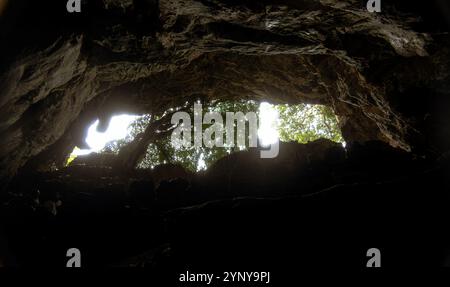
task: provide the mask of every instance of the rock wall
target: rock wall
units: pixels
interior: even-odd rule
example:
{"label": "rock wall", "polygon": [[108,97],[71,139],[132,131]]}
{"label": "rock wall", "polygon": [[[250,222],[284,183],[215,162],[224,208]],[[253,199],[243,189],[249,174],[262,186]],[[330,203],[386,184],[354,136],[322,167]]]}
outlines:
{"label": "rock wall", "polygon": [[106,118],[116,112],[154,113],[196,99],[254,99],[282,103],[319,103],[332,106],[341,121],[343,135],[347,142],[381,140],[403,149],[426,155],[438,155],[450,148],[450,132],[444,128],[449,121],[449,49],[448,22],[443,14],[449,6],[445,1],[432,1],[420,6],[413,3],[405,4],[400,1],[383,1],[383,13],[367,13],[364,1],[304,0],[300,1],[280,0],[248,1],[214,0],[147,0],[121,1],[105,0],[83,1],[83,13],[67,14],[64,2],[18,0],[9,2],[1,15],[1,40],[0,73],[0,175],[2,187],[24,166],[50,165],[61,160],[75,144],[81,144],[86,125],[97,117]]}

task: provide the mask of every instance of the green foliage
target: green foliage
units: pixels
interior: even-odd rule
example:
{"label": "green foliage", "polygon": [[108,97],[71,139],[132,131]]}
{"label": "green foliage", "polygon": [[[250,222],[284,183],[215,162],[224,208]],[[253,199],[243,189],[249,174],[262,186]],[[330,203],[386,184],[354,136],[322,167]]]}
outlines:
{"label": "green foliage", "polygon": [[[150,144],[145,157],[138,167],[151,167],[163,163],[178,163],[192,171],[196,171],[207,168],[216,161],[224,156],[237,150],[245,149],[245,147],[215,147],[211,148],[205,147],[194,147],[186,148],[184,147],[174,148],[170,141],[170,137],[168,137],[151,144]],[[226,116],[226,112],[237,112],[239,111],[245,114],[249,112],[258,112],[258,103],[251,101],[238,101],[234,102],[216,102],[209,105],[203,105],[203,112],[219,112],[225,121]],[[202,124],[203,131],[211,126],[213,124]],[[246,134],[246,139],[248,136],[249,128],[247,123]],[[194,118],[193,109],[190,112],[192,121]],[[235,123],[235,137],[237,125]]]}
{"label": "green foliage", "polygon": [[146,156],[139,165],[140,168],[148,168],[163,163],[178,163],[191,171],[195,171],[203,169],[209,166],[218,159],[219,159],[231,152],[231,149],[227,148],[216,148],[218,147],[211,148],[203,147],[197,148],[193,147],[187,148],[183,147],[179,148],[175,148],[171,143],[169,138],[165,139],[149,145]]}
{"label": "green foliage", "polygon": [[337,119],[332,109],[327,106],[319,105],[298,104],[300,105],[281,105],[275,106],[279,113],[279,132],[281,141],[296,141],[300,143],[306,143],[321,138],[326,138],[336,142],[343,142],[343,140]]}
{"label": "green foliage", "polygon": [[[195,171],[207,168],[217,160],[234,151],[245,149],[247,147],[215,147],[211,148],[203,147],[197,148],[193,147],[187,148],[183,147],[175,148],[170,141],[170,136],[150,144],[145,157],[138,166],[140,168],[146,168],[153,167],[159,164],[166,163],[178,163],[191,171]],[[249,112],[253,112],[258,113],[258,108],[259,104],[253,101],[238,101],[234,102],[216,102],[209,105],[203,105],[203,112],[220,112],[225,122],[226,112],[241,112],[245,114]],[[110,152],[117,153],[125,145],[130,142],[140,133],[144,131],[150,122],[150,116],[146,115],[136,120],[130,127],[130,134],[124,139],[108,143],[103,152]],[[194,118],[194,112],[192,108],[189,112],[193,121]],[[213,124],[203,124],[203,131]],[[246,132],[246,139],[249,135],[249,129],[247,123]],[[237,125],[235,123],[235,138]]]}
{"label": "green foliage", "polygon": [[[279,112],[279,132],[281,141],[296,141],[302,143],[315,140],[319,138],[326,138],[338,142],[343,142],[337,120],[331,108],[325,106],[300,104],[292,106],[284,105],[278,105],[273,107]],[[167,137],[150,144],[145,157],[138,166],[140,168],[148,168],[164,163],[178,163],[192,171],[196,171],[207,168],[219,159],[230,153],[240,150],[246,149],[248,147],[225,147],[221,148],[217,147],[210,148],[204,147],[197,148],[193,147],[187,148],[184,147],[176,148],[171,144],[170,136]],[[241,112],[245,114],[248,112],[255,112],[258,116],[259,104],[253,101],[237,101],[235,102],[216,102],[209,105],[203,105],[203,112],[217,112],[221,113],[225,125],[226,112]],[[137,119],[130,127],[130,133],[125,139],[109,143],[104,151],[117,153],[123,146],[131,141],[140,133],[144,131],[150,122],[150,116],[146,115]],[[248,122],[246,128],[246,139],[248,138],[249,132]],[[189,112],[193,121],[194,113],[192,108]],[[212,125],[203,124],[203,131]],[[236,124],[235,122],[235,138],[236,136]]]}

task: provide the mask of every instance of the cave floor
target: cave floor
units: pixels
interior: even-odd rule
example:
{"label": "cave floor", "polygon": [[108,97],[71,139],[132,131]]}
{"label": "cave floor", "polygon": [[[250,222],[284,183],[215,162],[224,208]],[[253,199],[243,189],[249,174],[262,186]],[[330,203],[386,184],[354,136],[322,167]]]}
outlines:
{"label": "cave floor", "polygon": [[[329,266],[331,260],[338,260],[342,265],[359,267],[365,260],[365,252],[374,246],[383,250],[387,265],[396,266],[414,265],[437,266],[444,264],[447,239],[445,228],[448,224],[448,195],[444,175],[448,173],[448,163],[432,164],[412,159],[393,161],[387,167],[378,153],[379,162],[346,159],[337,165],[324,169],[323,164],[294,172],[300,178],[306,172],[312,181],[316,175],[323,181],[318,185],[293,183],[287,186],[277,182],[261,194],[251,193],[245,184],[233,186],[233,193],[229,196],[218,191],[223,182],[213,183],[204,178],[192,182],[182,200],[179,196],[170,197],[165,201],[150,196],[151,182],[134,174],[133,186],[124,192],[124,185],[131,178],[118,176],[112,169],[76,167],[39,175],[43,182],[56,182],[62,203],[56,215],[43,208],[31,208],[23,196],[12,199],[2,209],[2,217],[8,219],[6,229],[16,264],[27,266],[65,266],[67,249],[75,247],[82,251],[84,265],[94,267],[123,266],[143,266],[158,270],[183,270],[186,266],[202,268],[251,267],[279,268],[295,261],[300,266]],[[323,174],[334,175],[333,180]]]}

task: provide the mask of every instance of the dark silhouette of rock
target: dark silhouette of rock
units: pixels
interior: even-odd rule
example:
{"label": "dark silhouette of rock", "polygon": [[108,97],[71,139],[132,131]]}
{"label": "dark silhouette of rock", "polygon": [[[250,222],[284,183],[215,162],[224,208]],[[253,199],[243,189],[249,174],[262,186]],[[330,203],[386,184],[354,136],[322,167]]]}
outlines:
{"label": "dark silhouette of rock", "polygon": [[[31,206],[33,196],[11,194],[12,199],[5,199],[1,209],[10,251],[20,266],[32,266],[38,262],[42,266],[57,266],[65,262],[65,250],[74,246],[81,246],[87,255],[85,265],[90,266],[146,266],[163,273],[191,266],[220,268],[232,263],[234,267],[289,268],[285,263],[295,259],[299,266],[320,267],[326,266],[338,257],[342,266],[360,266],[362,254],[375,245],[383,249],[387,264],[406,266],[439,266],[445,263],[446,234],[449,196],[444,181],[450,165],[441,163],[437,165],[380,142],[349,145],[345,151],[342,146],[325,140],[305,144],[287,143],[281,145],[279,159],[260,159],[258,149],[232,154],[220,160],[205,173],[196,175],[189,181],[173,173],[169,176],[160,176],[159,186],[155,189],[151,170],[136,171],[125,177],[120,177],[121,170],[108,169],[107,179],[80,173],[73,167],[37,176],[45,183],[37,185],[43,190],[57,190],[62,203],[56,215],[42,214]],[[176,165],[165,165],[164,169],[176,169]],[[432,188],[430,183],[443,183]]]}
{"label": "dark silhouette of rock", "polygon": [[342,145],[323,139],[305,144],[291,143],[280,143],[280,154],[272,159],[261,159],[259,149],[254,149],[234,153],[219,160],[206,171],[205,178],[204,194],[208,196],[213,194],[227,197],[238,196],[277,196],[310,192],[316,181],[326,182],[331,175],[330,170],[345,161],[345,152]]}

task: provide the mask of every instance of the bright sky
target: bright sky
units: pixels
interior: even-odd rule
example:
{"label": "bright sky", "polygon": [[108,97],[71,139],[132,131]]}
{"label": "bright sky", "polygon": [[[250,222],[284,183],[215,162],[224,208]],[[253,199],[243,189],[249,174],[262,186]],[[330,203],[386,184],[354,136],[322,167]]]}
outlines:
{"label": "bright sky", "polygon": [[274,106],[266,102],[260,104],[259,110],[260,114],[258,134],[262,146],[267,146],[276,142],[279,137],[279,133],[277,128],[279,120],[279,115],[277,111]]}
{"label": "bright sky", "polygon": [[88,145],[91,149],[80,150],[82,149],[74,149],[72,155],[85,155],[94,152],[99,152],[105,147],[108,142],[125,138],[129,133],[129,127],[132,122],[136,120],[140,116],[123,114],[124,115],[113,116],[106,131],[103,133],[96,131],[99,124],[99,120],[95,121],[88,129],[88,134],[85,140]]}

